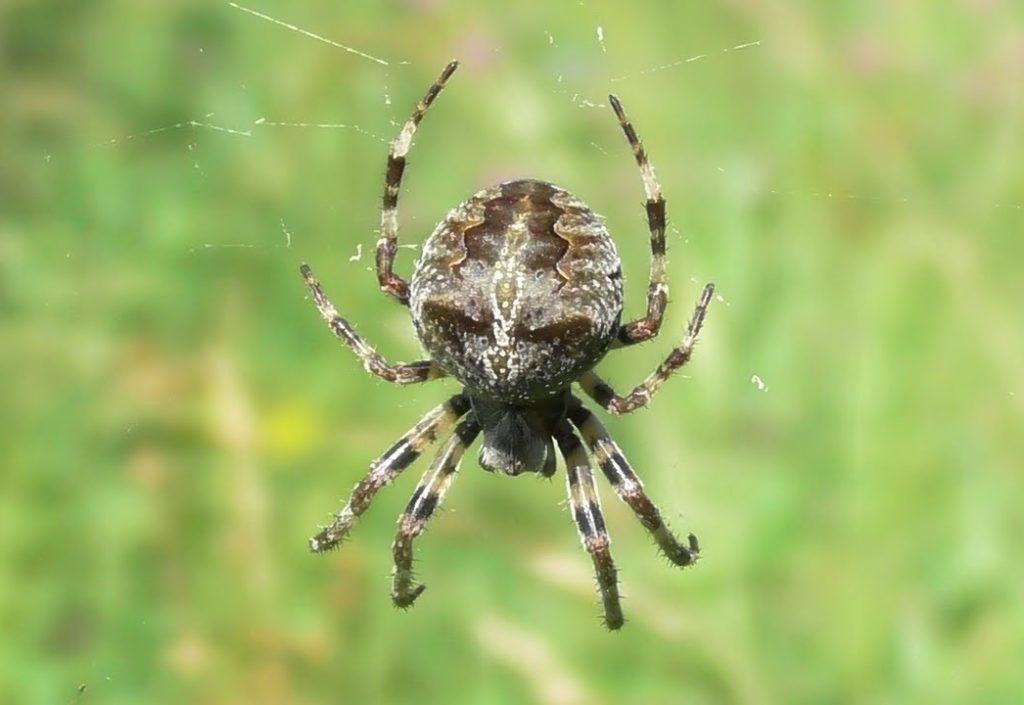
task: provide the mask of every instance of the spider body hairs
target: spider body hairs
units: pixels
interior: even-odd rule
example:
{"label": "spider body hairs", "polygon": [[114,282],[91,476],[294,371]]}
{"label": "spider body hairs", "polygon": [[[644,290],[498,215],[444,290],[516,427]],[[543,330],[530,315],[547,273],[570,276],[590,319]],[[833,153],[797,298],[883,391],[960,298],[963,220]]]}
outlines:
{"label": "spider body hairs", "polygon": [[415,330],[431,358],[413,363],[389,364],[337,312],[307,265],[300,268],[315,302],[333,332],[357,354],[367,371],[393,383],[408,384],[450,376],[461,383],[464,390],[434,409],[373,464],[335,520],[309,541],[314,553],[339,545],[380,489],[390,483],[435,441],[450,431],[402,515],[394,544],[393,602],[402,608],[412,605],[426,587],[413,582],[412,546],[445,496],[467,448],[482,434],[480,464],[487,470],[514,475],[533,471],[549,477],[556,472],[556,446],[565,461],[570,509],[583,545],[593,560],[607,627],[617,630],[623,623],[616,571],[591,465],[591,458],[673,563],[684,567],[698,559],[699,545],[692,533],[683,543],[669,530],[628,461],[600,422],[570,390],[574,382],[605,411],[621,415],[645,406],[670,375],[689,360],[714,290],[706,285],[681,342],[647,378],[627,395],[619,395],[592,370],[608,351],[653,339],[659,333],[667,301],[665,274],[665,201],[646,154],[617,97],[609,98],[640,169],[645,192],[652,257],[645,317],[622,324],[623,282],[619,256],[602,218],[574,195],[547,182],[527,179],[507,182],[482,190],[449,212],[426,241],[410,284],[392,271],[397,247],[397,200],[407,154],[420,121],[458,65],[452,61],[428,91],[390,147],[376,260],[381,290],[410,308]]}

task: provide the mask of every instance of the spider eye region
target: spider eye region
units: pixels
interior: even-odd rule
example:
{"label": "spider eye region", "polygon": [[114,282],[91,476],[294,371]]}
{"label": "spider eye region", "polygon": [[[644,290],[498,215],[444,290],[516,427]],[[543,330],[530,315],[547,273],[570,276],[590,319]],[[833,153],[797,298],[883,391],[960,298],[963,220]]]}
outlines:
{"label": "spider eye region", "polygon": [[473,391],[513,405],[554,397],[604,356],[618,328],[622,309],[622,286],[619,258],[603,220],[572,194],[545,182],[526,180],[505,183],[479,192],[447,215],[425,244],[410,286],[410,304],[418,335],[435,362]]}

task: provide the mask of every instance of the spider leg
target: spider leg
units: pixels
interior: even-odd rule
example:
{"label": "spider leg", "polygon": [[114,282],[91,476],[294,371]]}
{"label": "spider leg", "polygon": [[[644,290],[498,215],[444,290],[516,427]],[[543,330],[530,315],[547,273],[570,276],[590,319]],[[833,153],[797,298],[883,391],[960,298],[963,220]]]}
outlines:
{"label": "spider leg", "polygon": [[642,483],[604,427],[575,397],[569,412],[569,418],[582,434],[596,461],[620,498],[632,509],[646,529],[650,532],[663,553],[676,565],[685,566],[695,562],[699,555],[699,545],[696,537],[691,533],[685,546],[672,534],[665,524],[657,507],[646,494]]}
{"label": "spider leg", "polygon": [[568,422],[563,420],[555,429],[555,437],[566,462],[567,485],[571,511],[583,545],[592,558],[599,590],[603,602],[605,625],[612,630],[620,628],[624,622],[618,589],[617,570],[610,552],[610,539],[607,533],[594,476],[586,453],[579,439]]}
{"label": "spider leg", "polygon": [[419,383],[443,377],[447,374],[433,361],[425,360],[409,363],[390,364],[362,338],[344,318],[340,317],[333,303],[329,300],[309,266],[303,263],[300,271],[322,316],[336,336],[352,349],[360,359],[365,369],[370,373],[390,382],[401,384]]}
{"label": "spider leg", "polygon": [[311,551],[319,553],[338,545],[347,535],[357,520],[366,510],[379,490],[390,483],[405,469],[412,464],[427,447],[441,434],[448,430],[470,407],[468,399],[460,393],[432,410],[384,454],[372,463],[370,471],[355,487],[348,502],[329,526],[323,529],[309,541]]}
{"label": "spider leg", "polygon": [[671,375],[689,361],[706,313],[714,288],[712,284],[707,284],[692,316],[681,344],[672,350],[665,360],[640,384],[635,387],[628,395],[621,396],[595,372],[589,371],[583,374],[577,381],[586,394],[607,411],[614,414],[622,414],[629,413],[645,406]]}
{"label": "spider leg", "polygon": [[660,186],[646,152],[616,95],[610,95],[609,100],[631,147],[640,170],[646,197],[646,209],[650,233],[652,257],[650,269],[650,280],[647,298],[647,310],[645,316],[621,326],[614,347],[627,346],[648,340],[656,336],[660,330],[667,303],[668,289],[665,279],[665,259],[666,245],[665,234],[666,222],[665,203]]}
{"label": "spider leg", "polygon": [[392,598],[395,605],[402,608],[411,606],[427,586],[414,583],[412,567],[414,540],[424,531],[426,524],[442,501],[453,480],[465,451],[480,432],[480,426],[475,418],[467,418],[458,425],[453,434],[442,447],[414,492],[398,523],[399,527],[393,545],[394,568],[392,588]]}
{"label": "spider leg", "polygon": [[397,250],[398,225],[397,216],[398,195],[406,162],[406,157],[416,130],[425,113],[458,66],[458,62],[452,61],[446,67],[421,100],[397,137],[391,142],[387,165],[381,215],[381,233],[377,243],[376,262],[378,279],[381,289],[404,305],[408,305],[409,285],[405,280],[393,272],[393,265]]}

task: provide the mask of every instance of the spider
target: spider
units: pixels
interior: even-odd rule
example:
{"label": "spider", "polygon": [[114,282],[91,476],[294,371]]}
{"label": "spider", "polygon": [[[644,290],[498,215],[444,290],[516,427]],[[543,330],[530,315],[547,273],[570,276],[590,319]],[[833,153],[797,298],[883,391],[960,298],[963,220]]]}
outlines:
{"label": "spider", "polygon": [[415,582],[412,571],[413,545],[449,489],[464,453],[480,434],[483,438],[479,461],[485,470],[515,475],[533,471],[550,478],[556,471],[555,444],[565,461],[570,509],[584,548],[592,558],[607,628],[618,629],[623,623],[616,569],[587,450],[621,499],[630,507],[670,561],[681,567],[697,561],[700,546],[692,533],[684,544],[670,531],[634,470],[602,424],[569,389],[574,382],[597,404],[612,414],[626,414],[645,406],[666,380],[689,360],[714,290],[706,284],[681,342],[646,379],[627,395],[618,394],[592,370],[610,349],[631,346],[654,338],[661,328],[668,292],[665,277],[665,199],[643,146],[616,96],[608,96],[639,167],[645,192],[652,255],[646,316],[622,325],[623,283],[620,259],[602,218],[574,195],[547,182],[529,179],[509,181],[480,191],[447,214],[425,243],[410,284],[392,270],[397,250],[397,202],[407,154],[418,125],[459,64],[453,60],[441,73],[390,146],[376,255],[380,289],[410,309],[416,332],[431,358],[411,363],[390,364],[340,316],[306,263],[300,269],[318,310],[336,336],[355,352],[368,372],[395,384],[411,384],[451,376],[463,385],[463,390],[432,410],[372,464],[335,520],[310,540],[311,551],[319,553],[339,545],[382,487],[388,485],[436,440],[452,429],[401,515],[393,548],[392,600],[397,607],[410,607],[426,588]]}

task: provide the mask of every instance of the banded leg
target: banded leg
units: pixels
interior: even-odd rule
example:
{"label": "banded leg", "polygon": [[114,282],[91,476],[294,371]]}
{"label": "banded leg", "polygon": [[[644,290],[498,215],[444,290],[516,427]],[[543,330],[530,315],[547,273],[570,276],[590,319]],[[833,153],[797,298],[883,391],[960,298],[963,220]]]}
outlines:
{"label": "banded leg", "polygon": [[424,530],[428,521],[442,501],[458,469],[459,464],[467,448],[480,432],[480,426],[474,418],[468,418],[460,423],[453,434],[441,449],[413,494],[405,511],[399,519],[399,526],[393,546],[394,568],[392,588],[392,598],[395,605],[402,608],[411,606],[425,589],[425,585],[415,584],[412,571],[413,553],[413,542]]}
{"label": "banded leg", "polygon": [[671,375],[689,361],[714,290],[713,284],[707,284],[692,316],[681,344],[672,350],[666,359],[640,384],[627,395],[621,396],[597,374],[591,370],[585,373],[577,380],[582,389],[597,403],[610,413],[617,414],[629,413],[645,406]]}
{"label": "banded leg", "polygon": [[390,382],[401,384],[419,383],[445,376],[445,372],[433,361],[426,360],[409,363],[390,364],[361,337],[344,318],[340,317],[333,303],[329,300],[309,266],[302,264],[300,271],[322,316],[336,336],[352,349],[360,359],[366,371]]}
{"label": "banded leg", "polygon": [[657,507],[645,493],[642,483],[604,427],[589,410],[582,406],[578,399],[573,399],[574,405],[570,410],[569,417],[582,434],[596,461],[620,498],[629,505],[644,526],[652,535],[662,552],[676,565],[685,566],[695,562],[699,554],[699,545],[696,537],[690,533],[686,547],[679,542],[665,524]]}
{"label": "banded leg", "polygon": [[665,278],[665,263],[666,243],[665,236],[666,220],[665,203],[660,186],[646,152],[639,139],[620,102],[616,96],[610,95],[609,100],[630,145],[641,172],[646,198],[646,209],[650,233],[652,257],[650,269],[650,279],[647,300],[647,311],[644,317],[622,325],[619,331],[615,346],[624,346],[639,343],[655,337],[660,330],[667,303],[668,290]]}
{"label": "banded leg", "polygon": [[621,627],[624,622],[618,589],[617,571],[610,552],[610,539],[607,533],[594,476],[586,453],[578,437],[569,424],[563,420],[555,429],[555,436],[566,463],[567,485],[571,511],[583,545],[592,558],[599,590],[603,603],[605,624],[610,629],[615,630]]}
{"label": "banded leg", "polygon": [[453,61],[448,64],[417,106],[399,134],[391,143],[387,165],[381,215],[381,234],[377,243],[376,264],[379,283],[382,290],[408,306],[409,287],[406,281],[392,271],[397,249],[397,210],[398,196],[406,163],[406,157],[416,130],[425,113],[458,66],[458,62]]}
{"label": "banded leg", "polygon": [[330,525],[311,538],[309,544],[312,551],[319,553],[338,545],[347,535],[357,520],[366,510],[379,490],[390,483],[405,469],[412,464],[427,447],[441,434],[451,428],[454,423],[470,409],[469,400],[460,393],[432,410],[384,454],[372,463],[370,471],[355,487],[348,502]]}

